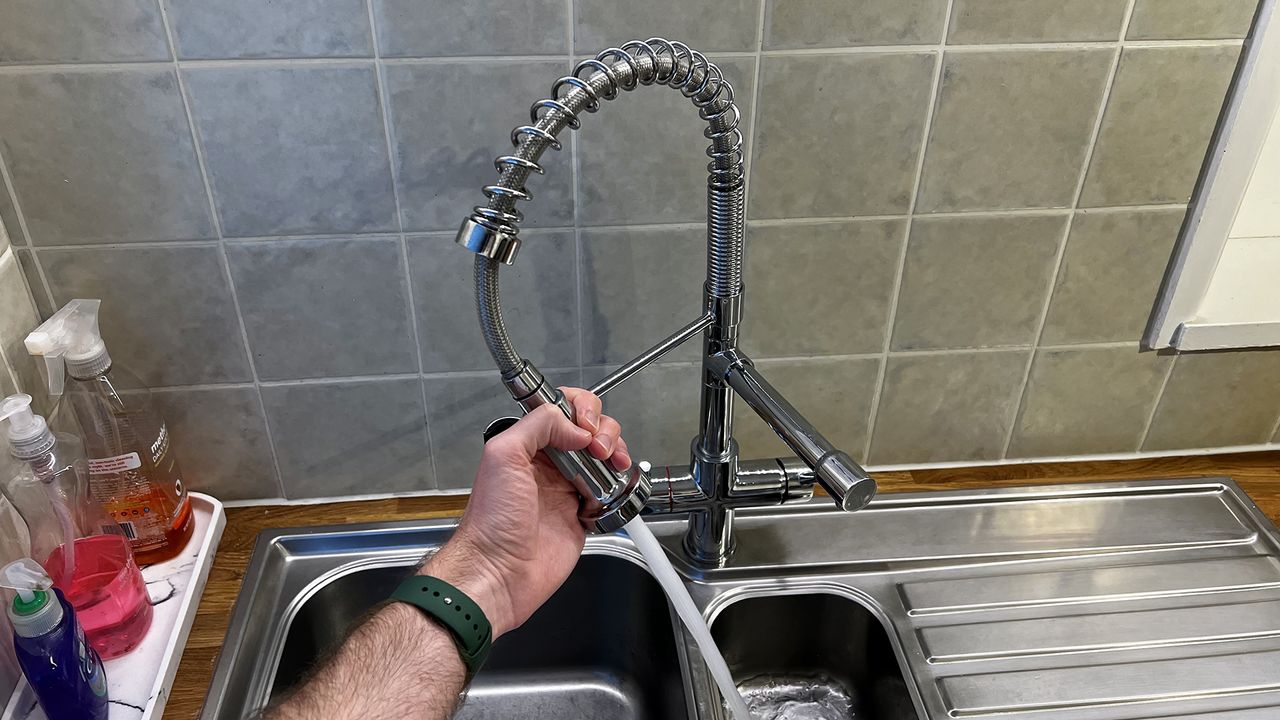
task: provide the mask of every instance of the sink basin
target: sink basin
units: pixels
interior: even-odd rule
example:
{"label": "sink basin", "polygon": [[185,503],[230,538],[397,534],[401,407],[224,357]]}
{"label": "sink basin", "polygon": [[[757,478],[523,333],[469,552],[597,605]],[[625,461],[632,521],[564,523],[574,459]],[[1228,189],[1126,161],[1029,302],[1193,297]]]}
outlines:
{"label": "sink basin", "polygon": [[[700,570],[681,561],[684,517],[650,517],[646,523],[672,557],[726,656],[731,671],[754,707],[791,702],[792,717],[869,720],[1260,720],[1280,717],[1280,533],[1230,478],[1190,479],[885,495],[855,514],[842,513],[822,502],[738,511],[735,522],[736,552],[722,568]],[[524,627],[500,639],[459,712],[463,719],[559,718],[724,720],[717,692],[691,640],[678,624],[630,538],[620,533],[588,537],[582,560],[566,584]],[[447,541],[454,521],[436,520],[267,531],[257,538],[201,719],[239,720],[253,715],[297,681],[425,553]]]}
{"label": "sink basin", "polygon": [[[498,639],[483,670],[478,673],[456,717],[495,720],[534,718],[615,718],[619,720],[689,717],[689,698],[669,608],[660,586],[645,569],[628,559],[594,555],[583,558],[565,584],[524,626]],[[305,677],[310,667],[344,637],[346,628],[389,595],[408,570],[403,567],[385,567],[349,573],[327,584],[302,605],[290,625],[272,691],[273,699]],[[591,608],[607,608],[604,617],[596,618],[589,613]]]}
{"label": "sink basin", "polygon": [[891,642],[882,624],[862,603],[830,592],[805,594],[758,596],[736,601],[724,608],[712,624],[711,630],[750,709],[759,717],[772,718],[789,709],[792,716],[821,720],[919,720]]}

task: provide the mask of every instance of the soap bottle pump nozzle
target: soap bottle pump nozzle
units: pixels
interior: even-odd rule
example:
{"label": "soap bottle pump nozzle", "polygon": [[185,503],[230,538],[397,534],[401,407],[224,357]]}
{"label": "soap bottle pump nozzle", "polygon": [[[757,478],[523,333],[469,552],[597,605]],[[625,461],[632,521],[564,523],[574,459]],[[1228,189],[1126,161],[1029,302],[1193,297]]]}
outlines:
{"label": "soap bottle pump nozzle", "polygon": [[50,396],[56,397],[62,395],[64,382],[64,368],[73,378],[86,379],[101,374],[111,366],[111,360],[99,331],[99,312],[101,301],[96,299],[73,299],[26,337],[25,344],[30,354],[44,356]]}
{"label": "soap bottle pump nozzle", "polygon": [[0,401],[0,421],[9,421],[7,436],[12,454],[20,459],[31,459],[47,452],[53,447],[56,441],[46,421],[42,416],[35,414],[31,407],[32,396],[24,394],[14,394]]}
{"label": "soap bottle pump nozzle", "polygon": [[30,558],[23,558],[6,565],[0,572],[0,586],[14,590],[23,604],[30,604],[36,600],[37,593],[46,592],[53,587],[53,581],[40,565]]}

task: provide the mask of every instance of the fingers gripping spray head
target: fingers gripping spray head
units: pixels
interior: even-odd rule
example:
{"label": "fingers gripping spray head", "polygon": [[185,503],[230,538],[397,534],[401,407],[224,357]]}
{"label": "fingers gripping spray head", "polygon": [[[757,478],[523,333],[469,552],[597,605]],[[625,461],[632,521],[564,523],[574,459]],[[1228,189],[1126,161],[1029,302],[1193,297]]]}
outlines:
{"label": "fingers gripping spray head", "polygon": [[111,360],[100,334],[98,317],[101,301],[96,299],[74,299],[27,336],[25,343],[29,353],[45,357],[50,395],[57,397],[63,393],[64,368],[74,378],[90,378],[100,374],[110,367]]}

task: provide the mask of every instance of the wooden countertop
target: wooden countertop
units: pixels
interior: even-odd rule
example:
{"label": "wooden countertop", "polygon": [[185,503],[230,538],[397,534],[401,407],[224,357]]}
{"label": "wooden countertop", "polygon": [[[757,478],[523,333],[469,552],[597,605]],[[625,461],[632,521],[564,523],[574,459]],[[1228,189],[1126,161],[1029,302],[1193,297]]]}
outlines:
{"label": "wooden countertop", "polygon": [[[199,714],[257,534],[264,529],[349,523],[448,517],[460,514],[466,503],[466,496],[438,496],[324,504],[233,508],[227,510],[227,524],[165,712],[166,719],[191,720]],[[1224,475],[1234,478],[1273,522],[1280,522],[1280,451],[1239,454],[1097,462],[1065,462],[875,473],[881,493],[1101,481]]]}

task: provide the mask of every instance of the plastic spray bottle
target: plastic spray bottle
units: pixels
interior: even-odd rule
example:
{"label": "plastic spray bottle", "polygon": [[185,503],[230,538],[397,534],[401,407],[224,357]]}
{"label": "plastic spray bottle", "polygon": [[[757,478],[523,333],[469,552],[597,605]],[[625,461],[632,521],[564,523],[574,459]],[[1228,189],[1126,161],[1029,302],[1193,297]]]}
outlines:
{"label": "plastic spray bottle", "polygon": [[177,463],[170,448],[170,438],[165,422],[154,409],[149,390],[127,370],[114,366],[98,328],[99,300],[73,299],[26,338],[28,352],[45,357],[50,395],[59,399],[58,413],[71,411],[84,437],[89,460],[91,492],[127,535],[138,564],[152,564],[173,558],[182,550],[194,531],[193,514]]}
{"label": "plastic spray bottle", "polygon": [[107,659],[123,655],[137,646],[149,628],[153,614],[141,573],[130,551],[128,541],[88,492],[88,465],[80,440],[73,435],[52,432],[44,418],[32,412],[30,395],[13,395],[0,402],[0,421],[8,421],[7,435],[10,455],[17,460],[15,474],[4,486],[5,494],[22,516],[29,530],[32,556],[45,559],[43,564],[54,585],[76,610],[89,642]]}
{"label": "plastic spray bottle", "polygon": [[100,656],[87,641],[73,607],[53,586],[52,580],[37,563],[27,557],[6,565],[0,572],[0,584],[17,592],[6,612],[14,632],[14,648],[21,668],[49,720],[106,720],[108,713],[107,680]]}

